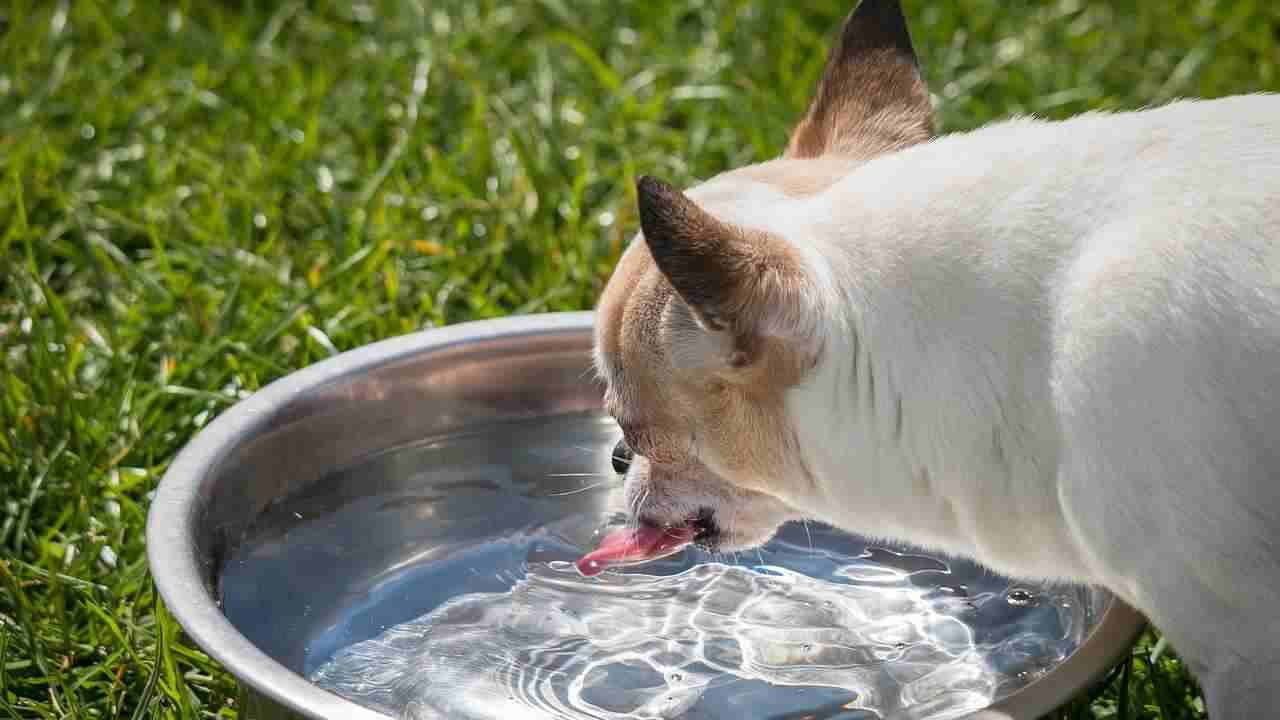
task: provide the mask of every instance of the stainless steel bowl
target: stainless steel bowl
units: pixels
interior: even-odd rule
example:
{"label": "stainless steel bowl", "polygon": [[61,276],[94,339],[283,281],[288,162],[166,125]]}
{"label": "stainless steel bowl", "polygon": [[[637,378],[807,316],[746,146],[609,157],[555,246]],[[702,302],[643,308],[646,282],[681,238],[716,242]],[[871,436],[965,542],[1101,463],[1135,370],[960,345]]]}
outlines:
{"label": "stainless steel bowl", "polygon": [[[447,554],[458,533],[501,535],[529,514],[599,510],[600,495],[592,492],[565,496],[554,506],[534,502],[490,509],[482,518],[436,517],[408,506],[389,516],[396,520],[358,529],[333,526],[334,538],[317,535],[300,562],[255,565],[241,553],[245,537],[302,532],[303,512],[327,510],[395,487],[402,491],[424,481],[409,468],[386,467],[377,477],[326,481],[361,461],[429,439],[522,420],[599,412],[599,389],[587,380],[592,318],[589,312],[518,317],[459,325],[384,341],[337,356],[281,379],[222,414],[180,453],[163,479],[148,518],[148,556],[161,597],[191,638],[239,680],[241,717],[247,720],[319,718],[330,720],[388,720],[386,716],[329,693],[304,679],[307,663],[345,640],[364,637],[389,622],[407,619],[431,598],[386,603],[401,575]],[[1028,719],[1042,716],[1088,688],[1123,656],[1142,627],[1142,617],[1098,589],[1093,599],[1103,611],[1077,650],[1050,671],[974,717]],[[476,459],[495,468],[519,463],[520,437],[512,437],[508,447]],[[604,447],[579,457],[578,466],[609,467]],[[236,584],[228,596],[224,581],[234,575]]]}

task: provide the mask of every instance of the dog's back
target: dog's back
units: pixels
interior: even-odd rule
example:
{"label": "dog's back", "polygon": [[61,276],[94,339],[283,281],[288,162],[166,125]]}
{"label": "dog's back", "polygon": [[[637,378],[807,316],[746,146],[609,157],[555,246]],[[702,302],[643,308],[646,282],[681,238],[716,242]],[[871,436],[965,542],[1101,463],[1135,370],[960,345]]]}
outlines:
{"label": "dog's back", "polygon": [[[1212,101],[1186,101],[1139,113],[1088,115],[1061,123],[1012,122],[1009,143],[1001,184],[1022,182],[990,216],[1020,229],[1025,239],[1058,259],[1040,266],[1048,313],[1050,385],[1060,441],[1057,490],[1067,524],[1091,573],[1148,613],[1195,666],[1218,710],[1234,717],[1262,717],[1280,708],[1275,672],[1280,668],[1280,411],[1280,95],[1251,95]],[[955,142],[1000,143],[1000,124]]]}
{"label": "dog's back", "polygon": [[[1280,95],[1258,95],[1174,104],[1142,112],[1087,115],[1056,123],[1019,119],[925,143],[867,163],[815,200],[817,250],[845,285],[843,299],[862,344],[891,372],[875,379],[879,398],[896,396],[897,407],[869,408],[867,417],[907,417],[895,443],[860,441],[864,433],[823,415],[803,433],[828,448],[838,444],[821,429],[848,438],[836,466],[884,454],[877,467],[930,468],[930,480],[960,518],[957,529],[933,543],[981,557],[1005,572],[1103,582],[1150,616],[1196,669],[1219,712],[1234,717],[1262,717],[1280,705],[1275,679],[1280,663],[1280,425]],[[937,526],[913,528],[906,479],[880,475],[847,479],[848,525],[927,539]],[[874,496],[878,517],[865,517]]]}
{"label": "dog's back", "polygon": [[1064,437],[1059,491],[1069,522],[1106,581],[1148,612],[1196,667],[1219,712],[1227,708],[1234,717],[1263,717],[1280,707],[1274,690],[1280,652],[1280,480],[1280,96],[1257,96],[1177,105],[1145,114],[1144,141],[1117,187],[1117,212],[1090,232],[1063,279],[1055,309],[1053,387]]}

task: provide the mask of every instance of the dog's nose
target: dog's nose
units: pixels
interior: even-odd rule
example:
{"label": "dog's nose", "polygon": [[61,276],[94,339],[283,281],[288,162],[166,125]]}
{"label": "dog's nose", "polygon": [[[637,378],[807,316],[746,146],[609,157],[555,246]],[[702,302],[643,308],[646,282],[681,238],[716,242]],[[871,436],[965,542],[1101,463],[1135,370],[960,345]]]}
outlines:
{"label": "dog's nose", "polygon": [[633,456],[632,450],[628,447],[624,439],[620,439],[613,449],[611,457],[613,469],[619,474],[625,474],[630,466]]}

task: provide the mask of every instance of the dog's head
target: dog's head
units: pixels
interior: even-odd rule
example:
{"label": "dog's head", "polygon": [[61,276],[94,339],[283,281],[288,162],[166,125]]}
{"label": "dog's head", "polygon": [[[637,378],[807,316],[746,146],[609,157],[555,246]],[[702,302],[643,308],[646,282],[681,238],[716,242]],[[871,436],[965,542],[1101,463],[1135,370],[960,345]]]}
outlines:
{"label": "dog's head", "polygon": [[658,180],[642,177],[637,187],[642,240],[631,243],[602,294],[596,317],[596,365],[606,385],[605,405],[625,434],[615,454],[630,459],[625,491],[638,521],[663,526],[695,526],[703,543],[717,550],[736,550],[767,542],[780,524],[799,515],[794,503],[810,492],[814,480],[809,474],[787,411],[787,393],[805,380],[823,351],[824,293],[801,238],[789,237],[788,215],[799,197],[819,192],[868,159],[929,139],[933,116],[901,9],[895,0],[865,0],[846,20],[810,106],[779,159],[725,173],[686,194]]}

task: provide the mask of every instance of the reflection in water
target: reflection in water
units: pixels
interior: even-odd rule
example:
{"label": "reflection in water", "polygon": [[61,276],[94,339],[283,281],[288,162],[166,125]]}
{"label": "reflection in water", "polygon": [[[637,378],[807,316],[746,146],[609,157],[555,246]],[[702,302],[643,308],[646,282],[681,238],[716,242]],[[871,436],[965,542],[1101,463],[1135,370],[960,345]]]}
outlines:
{"label": "reflection in water", "polygon": [[416,720],[540,720],[585,718],[788,719],[949,718],[983,707],[1043,674],[1075,649],[1097,620],[1101,598],[1083,589],[1014,584],[968,563],[873,544],[818,525],[789,527],[759,552],[714,557],[695,548],[654,563],[582,578],[571,564],[622,517],[620,484],[609,468],[608,450],[618,431],[594,414],[512,422],[389,452],[338,472],[269,508],[231,551],[219,579],[226,616],[265,653],[336,693],[392,716]]}
{"label": "reflection in water", "polygon": [[[505,592],[471,593],[451,599],[425,615],[342,650],[312,675],[312,680],[334,692],[397,717],[498,719],[539,718],[952,718],[977,710],[1053,666],[1077,646],[1086,606],[1076,589],[973,593],[955,584],[947,562],[870,547],[853,556],[831,551],[812,553],[806,536],[801,543],[777,540],[750,565],[690,557],[585,579],[562,557],[573,553],[531,542],[522,577]],[[839,534],[822,529],[812,535],[817,548],[850,545]],[[998,617],[1003,626],[983,629],[983,620]]]}

